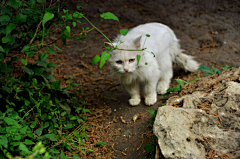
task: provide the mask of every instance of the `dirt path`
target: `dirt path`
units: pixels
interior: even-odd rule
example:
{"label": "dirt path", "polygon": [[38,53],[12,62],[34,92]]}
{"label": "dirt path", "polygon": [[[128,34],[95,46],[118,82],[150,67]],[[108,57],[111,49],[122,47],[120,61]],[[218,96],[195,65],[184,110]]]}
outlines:
{"label": "dirt path", "polygon": [[[239,38],[240,32],[240,2],[232,0],[221,1],[215,0],[192,1],[190,0],[173,0],[169,1],[161,0],[127,0],[115,1],[109,0],[99,1],[94,0],[90,1],[74,1],[71,5],[72,9],[76,9],[76,4],[83,6],[83,12],[89,20],[95,23],[100,19],[99,14],[105,12],[112,12],[120,19],[120,23],[112,20],[107,20],[99,24],[99,29],[105,33],[110,39],[114,38],[120,29],[133,27],[148,22],[159,22],[167,25],[172,28],[181,42],[182,48],[186,50],[186,53],[198,57],[195,59],[204,65],[218,67],[227,65],[236,67],[240,65],[240,42]],[[103,45],[106,40],[98,32],[94,31],[89,34],[87,39],[82,41],[70,40],[69,45],[65,47],[61,53],[68,58],[71,62],[63,63],[58,70],[61,75],[72,74],[78,82],[82,83],[83,97],[92,108],[92,114],[88,119],[96,122],[91,123],[96,131],[91,131],[89,136],[93,138],[94,142],[101,140],[105,141],[110,151],[103,147],[99,147],[99,154],[94,154],[88,153],[88,158],[94,158],[102,156],[109,158],[141,159],[145,157],[149,158],[144,149],[145,144],[152,138],[152,129],[150,126],[150,121],[152,117],[147,110],[154,110],[162,105],[166,101],[158,96],[158,101],[154,106],[148,107],[142,102],[138,107],[131,107],[128,103],[129,96],[114,76],[110,75],[107,64],[100,71],[97,65],[91,66],[92,58],[97,54],[101,54]],[[186,73],[180,69],[176,69],[174,75],[174,79],[179,78],[187,80],[204,75],[199,72],[195,73]],[[135,114],[140,114],[141,118],[134,123],[132,119]],[[76,27],[80,31],[82,26]],[[172,85],[176,84],[173,79]]]}

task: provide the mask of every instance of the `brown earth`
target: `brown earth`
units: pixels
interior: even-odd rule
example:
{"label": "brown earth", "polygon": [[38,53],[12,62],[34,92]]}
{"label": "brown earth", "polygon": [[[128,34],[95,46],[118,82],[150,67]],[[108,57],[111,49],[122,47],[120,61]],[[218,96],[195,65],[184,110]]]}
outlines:
{"label": "brown earth", "polygon": [[[173,0],[169,1],[161,0],[123,0],[119,1],[103,0],[99,1],[94,0],[90,1],[74,1],[70,3],[70,8],[75,10],[77,5],[83,6],[83,14],[95,25],[100,19],[99,14],[105,12],[113,12],[119,19],[121,23],[111,20],[105,20],[98,25],[98,28],[112,40],[118,34],[120,29],[126,29],[149,22],[159,22],[168,25],[175,33],[180,40],[181,46],[190,55],[196,56],[196,60],[202,64],[211,67],[213,66],[219,68],[226,65],[240,67],[240,42],[239,38],[240,30],[240,2],[235,0]],[[67,75],[73,75],[75,80],[83,85],[81,87],[83,93],[82,97],[87,101],[86,107],[90,109],[92,113],[88,116],[89,124],[92,128],[87,130],[90,140],[86,144],[96,152],[87,151],[87,156],[84,158],[97,158],[138,159],[150,157],[143,148],[147,142],[151,140],[152,135],[152,128],[150,125],[150,121],[153,116],[148,113],[148,110],[154,110],[162,105],[166,100],[159,95],[157,103],[150,107],[146,106],[142,101],[138,107],[131,107],[128,103],[129,96],[121,85],[114,76],[109,73],[108,63],[100,70],[98,64],[92,66],[91,62],[94,56],[103,52],[102,47],[107,40],[95,30],[88,34],[88,38],[80,41],[71,39],[66,46],[62,46],[62,50],[57,56],[53,55],[51,57],[52,61],[56,62],[59,66],[54,72],[58,78],[67,78]],[[201,77],[205,74],[199,71],[195,73],[184,72],[181,68],[174,69],[174,75],[171,86],[176,85],[175,79],[179,78],[186,81],[197,77]],[[74,31],[80,33],[83,27],[91,26],[87,23],[83,25],[78,25]],[[105,146],[93,146],[97,141],[103,141],[107,143]],[[133,123],[133,115],[139,114],[140,118]],[[57,44],[62,44],[59,40]]]}

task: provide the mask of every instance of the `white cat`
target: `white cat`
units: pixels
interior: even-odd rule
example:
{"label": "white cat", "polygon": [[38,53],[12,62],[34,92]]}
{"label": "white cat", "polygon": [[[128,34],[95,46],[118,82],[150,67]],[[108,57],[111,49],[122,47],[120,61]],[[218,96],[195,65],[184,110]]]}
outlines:
{"label": "white cat", "polygon": [[[143,51],[136,51],[114,50],[110,52],[111,56],[109,60],[110,66],[110,70],[115,74],[116,74],[120,81],[125,87],[131,97],[129,100],[130,105],[134,106],[139,104],[141,100],[140,95],[140,84],[144,85],[143,86],[143,91],[146,105],[153,105],[157,100],[157,94],[164,94],[169,87],[170,82],[173,75],[172,62],[175,62],[181,65],[184,69],[193,72],[198,70],[199,64],[193,60],[193,57],[182,53],[184,51],[180,48],[179,41],[171,29],[165,25],[158,23],[149,23],[140,25],[130,30],[126,36],[119,35],[113,42],[113,46],[118,46],[118,49],[138,49],[147,48]],[[137,64],[137,55],[141,56],[139,64]],[[146,33],[150,35],[150,37],[146,37]],[[152,51],[154,55],[151,53]]]}

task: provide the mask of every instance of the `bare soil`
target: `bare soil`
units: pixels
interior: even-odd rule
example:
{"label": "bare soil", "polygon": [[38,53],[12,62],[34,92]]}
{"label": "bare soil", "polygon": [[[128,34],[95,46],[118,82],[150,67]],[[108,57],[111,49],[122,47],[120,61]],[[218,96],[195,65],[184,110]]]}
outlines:
{"label": "bare soil", "polygon": [[[238,67],[240,66],[240,41],[239,37],[240,31],[240,2],[235,0],[168,0],[123,0],[119,1],[107,0],[93,0],[89,1],[74,1],[70,2],[70,8],[75,10],[77,5],[83,6],[83,14],[95,25],[100,19],[99,14],[105,12],[113,12],[119,19],[121,23],[111,20],[105,20],[98,25],[98,28],[112,40],[118,34],[120,29],[126,29],[134,27],[138,25],[150,22],[159,22],[168,25],[175,33],[180,41],[181,47],[186,50],[186,54],[195,56],[197,61],[204,65],[218,67],[227,65]],[[73,75],[75,80],[83,85],[81,87],[83,94],[81,97],[87,101],[86,107],[90,109],[92,113],[88,116],[89,124],[92,128],[87,130],[90,139],[87,143],[95,152],[87,151],[87,155],[85,158],[97,158],[138,159],[151,157],[146,152],[144,148],[146,144],[153,136],[150,121],[153,116],[147,110],[154,110],[159,107],[165,102],[167,98],[162,98],[159,94],[157,103],[150,107],[146,106],[143,101],[139,106],[131,107],[128,103],[129,96],[128,94],[114,76],[110,74],[107,63],[101,70],[97,64],[92,66],[91,62],[94,56],[103,52],[102,47],[107,40],[95,30],[88,34],[88,38],[80,41],[72,39],[68,41],[66,46],[62,46],[62,51],[55,56],[51,56],[52,60],[56,62],[59,66],[54,73],[60,78],[66,79],[68,75]],[[197,77],[201,77],[205,74],[199,71],[195,73],[184,72],[181,68],[174,69],[174,75],[171,86],[177,85],[174,79],[180,78],[186,81]],[[74,31],[81,32],[82,27],[91,27],[87,23],[83,25],[78,25]],[[105,146],[93,146],[97,141],[103,141],[107,143]],[[139,119],[133,122],[133,116],[139,114]],[[58,41],[59,45],[62,42]],[[84,158],[84,155],[80,154]]]}

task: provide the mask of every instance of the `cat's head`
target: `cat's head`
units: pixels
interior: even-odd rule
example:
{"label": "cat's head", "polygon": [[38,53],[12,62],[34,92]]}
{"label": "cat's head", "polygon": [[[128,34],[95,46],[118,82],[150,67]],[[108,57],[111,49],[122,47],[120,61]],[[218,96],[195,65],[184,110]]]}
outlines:
{"label": "cat's head", "polygon": [[[113,50],[110,54],[111,54],[111,56],[109,60],[110,65],[110,69],[115,73],[130,73],[135,71],[139,66],[137,63],[136,55],[140,55],[143,54],[139,51],[125,51],[129,49],[133,50],[134,49],[140,49],[141,47],[141,36],[134,40],[124,41],[120,44],[118,46],[118,49],[127,49],[125,50]],[[118,43],[113,43],[114,46],[118,45],[117,44]]]}

